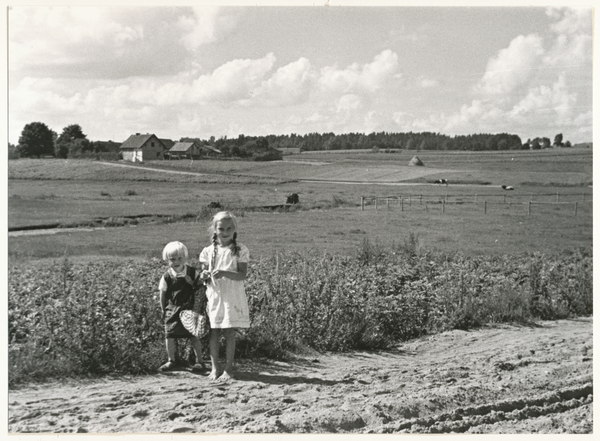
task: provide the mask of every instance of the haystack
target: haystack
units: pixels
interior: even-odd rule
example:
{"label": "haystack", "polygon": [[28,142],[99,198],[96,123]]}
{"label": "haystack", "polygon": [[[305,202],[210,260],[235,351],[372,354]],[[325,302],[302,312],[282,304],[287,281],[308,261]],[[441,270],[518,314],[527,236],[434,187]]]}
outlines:
{"label": "haystack", "polygon": [[409,161],[408,165],[411,166],[424,166],[423,162],[416,156],[415,156]]}

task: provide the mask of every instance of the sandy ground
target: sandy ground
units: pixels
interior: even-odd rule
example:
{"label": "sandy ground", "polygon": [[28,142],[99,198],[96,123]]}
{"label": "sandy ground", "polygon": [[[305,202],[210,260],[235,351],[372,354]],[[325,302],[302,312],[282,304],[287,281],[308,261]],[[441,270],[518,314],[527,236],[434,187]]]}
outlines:
{"label": "sandy ground", "polygon": [[497,434],[516,433],[593,433],[592,317],[575,320],[539,323],[536,327],[503,326],[471,331],[453,331],[417,339],[400,345],[393,351],[319,355],[290,362],[239,361],[235,380],[225,384],[210,382],[205,375],[183,371],[145,376],[57,382],[23,386],[8,393],[8,429],[9,433],[274,433],[493,433]]}

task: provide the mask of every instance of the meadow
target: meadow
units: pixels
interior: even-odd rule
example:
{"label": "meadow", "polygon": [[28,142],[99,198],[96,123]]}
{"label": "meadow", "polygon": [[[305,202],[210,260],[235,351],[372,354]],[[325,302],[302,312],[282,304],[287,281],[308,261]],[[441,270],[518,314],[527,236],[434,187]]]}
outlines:
{"label": "meadow", "polygon": [[[130,167],[91,161],[25,159],[9,162],[9,229],[56,224],[62,227],[96,227],[100,218],[103,226],[89,231],[60,229],[51,234],[8,235],[10,383],[51,376],[152,371],[164,351],[154,290],[164,266],[159,259],[163,245],[172,240],[183,240],[195,257],[208,242],[206,228],[213,201],[238,214],[241,240],[251,249],[251,268],[247,289],[252,312],[252,329],[240,336],[239,355],[281,357],[303,350],[340,350],[385,348],[397,341],[452,328],[464,329],[489,323],[559,318],[592,314],[592,151],[568,148],[560,151],[475,153],[437,152],[302,154],[272,163],[245,161],[156,161]],[[361,196],[400,196],[410,198],[410,204],[360,208]],[[298,193],[301,204],[276,210],[263,207],[285,203],[291,193]],[[408,160],[417,153],[426,167],[407,167]],[[544,201],[529,213],[524,200]],[[431,184],[442,177],[451,181],[448,187]],[[503,183],[516,186],[509,196],[500,187]]]}

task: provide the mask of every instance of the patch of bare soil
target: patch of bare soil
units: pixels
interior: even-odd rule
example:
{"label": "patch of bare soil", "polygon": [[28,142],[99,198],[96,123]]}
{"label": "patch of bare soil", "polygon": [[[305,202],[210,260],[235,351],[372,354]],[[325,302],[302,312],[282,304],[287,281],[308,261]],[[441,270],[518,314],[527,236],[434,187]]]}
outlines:
{"label": "patch of bare soil", "polygon": [[399,345],[394,351],[323,355],[291,362],[263,362],[242,360],[238,363],[235,380],[225,384],[211,383],[206,376],[184,371],[140,377],[126,377],[30,385],[9,391],[8,408],[8,430],[12,433],[37,432],[68,433],[414,433],[593,433],[592,317],[575,320],[543,322],[533,327],[502,326],[471,331],[453,331],[421,338]]}

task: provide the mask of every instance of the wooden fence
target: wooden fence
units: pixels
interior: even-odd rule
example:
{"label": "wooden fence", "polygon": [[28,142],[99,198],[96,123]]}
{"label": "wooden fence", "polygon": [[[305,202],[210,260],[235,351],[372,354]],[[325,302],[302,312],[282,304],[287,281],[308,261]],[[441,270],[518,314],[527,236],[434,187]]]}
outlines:
{"label": "wooden fence", "polygon": [[480,195],[476,194],[472,195],[425,195],[421,194],[417,195],[373,196],[361,196],[361,211],[371,205],[376,209],[397,207],[402,211],[409,209],[414,205],[441,205],[441,212],[445,213],[447,205],[456,205],[471,204],[480,205],[483,213],[487,214],[488,206],[495,205],[520,205],[526,208],[527,214],[531,215],[533,206],[539,205],[568,206],[572,207],[573,214],[577,215],[579,207],[593,202],[592,195],[588,193],[566,194],[567,193],[533,194],[523,195]]}

